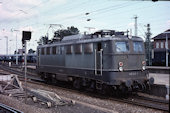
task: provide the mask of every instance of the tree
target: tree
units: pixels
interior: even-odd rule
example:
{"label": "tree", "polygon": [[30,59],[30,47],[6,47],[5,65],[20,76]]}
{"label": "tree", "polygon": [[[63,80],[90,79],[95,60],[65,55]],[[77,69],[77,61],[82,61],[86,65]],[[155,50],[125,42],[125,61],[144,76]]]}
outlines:
{"label": "tree", "polygon": [[54,41],[57,40],[57,41],[60,40],[61,41],[65,35],[66,36],[75,35],[79,33],[79,32],[78,28],[77,28],[73,26],[69,27],[67,27],[67,29],[58,30],[54,32],[54,36],[52,40]]}
{"label": "tree", "polygon": [[42,36],[37,43],[40,45],[43,45],[48,43],[48,41],[49,41],[47,36]]}
{"label": "tree", "polygon": [[36,52],[32,49],[29,49],[28,52],[28,54],[32,54]]}
{"label": "tree", "polygon": [[79,32],[78,28],[74,27],[75,26],[72,26],[67,28],[71,33],[73,35],[80,33]]}
{"label": "tree", "polygon": [[37,43],[40,45],[43,45],[48,43],[52,43],[57,41],[61,41],[65,35],[66,36],[67,36],[79,34],[79,32],[78,28],[77,28],[73,26],[69,27],[66,28],[68,29],[61,29],[54,32],[54,36],[53,36],[52,40],[49,40],[47,36],[42,36]]}

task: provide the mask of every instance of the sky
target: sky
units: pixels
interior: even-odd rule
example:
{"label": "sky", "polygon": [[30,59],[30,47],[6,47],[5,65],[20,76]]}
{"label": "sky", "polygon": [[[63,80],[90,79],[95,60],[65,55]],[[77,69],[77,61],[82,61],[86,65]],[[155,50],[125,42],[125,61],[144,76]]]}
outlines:
{"label": "sky", "polygon": [[[135,21],[134,17],[137,16],[138,36],[142,37],[145,41],[145,34],[147,30],[146,25],[150,23],[151,30],[151,34],[152,32],[151,38],[161,33],[170,28],[170,1],[164,1],[152,2],[148,0],[0,0],[0,54],[7,54],[6,47],[7,49],[7,38],[8,40],[8,54],[13,54],[17,47],[18,49],[22,48],[21,42],[22,36],[22,31],[32,31],[32,39],[28,42],[27,49],[31,49],[36,50],[37,44],[41,36],[45,36],[48,32],[50,40],[53,36],[54,31],[60,29],[64,29],[68,27],[73,26],[77,27],[80,31],[80,33],[89,32],[87,33],[92,33],[98,30],[105,29],[109,29],[119,31],[126,31],[131,29],[134,36],[134,25]],[[54,24],[50,28],[50,24]],[[90,21],[86,20],[90,19]]]}

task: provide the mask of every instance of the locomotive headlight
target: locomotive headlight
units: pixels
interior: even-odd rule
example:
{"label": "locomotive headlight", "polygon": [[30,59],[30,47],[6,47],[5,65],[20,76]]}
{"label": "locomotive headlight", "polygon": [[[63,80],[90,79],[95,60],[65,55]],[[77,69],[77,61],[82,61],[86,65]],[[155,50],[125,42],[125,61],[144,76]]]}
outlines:
{"label": "locomotive headlight", "polygon": [[119,71],[123,71],[123,67],[119,67]]}
{"label": "locomotive headlight", "polygon": [[119,66],[122,67],[123,66],[123,62],[119,62]]}
{"label": "locomotive headlight", "polygon": [[146,65],[146,62],[144,61],[142,61],[142,65]]}
{"label": "locomotive headlight", "polygon": [[147,68],[144,66],[142,66],[142,69],[145,70]]}
{"label": "locomotive headlight", "polygon": [[119,62],[119,71],[123,71],[123,62]]}
{"label": "locomotive headlight", "polygon": [[146,68],[145,64],[146,66],[146,62],[144,61],[142,61],[142,66],[143,64],[142,69],[143,70],[147,69]]}

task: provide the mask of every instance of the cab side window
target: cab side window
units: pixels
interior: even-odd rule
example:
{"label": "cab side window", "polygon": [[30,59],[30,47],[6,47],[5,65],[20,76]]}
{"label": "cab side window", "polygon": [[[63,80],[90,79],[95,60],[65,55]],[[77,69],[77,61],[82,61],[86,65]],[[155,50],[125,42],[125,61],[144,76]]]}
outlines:
{"label": "cab side window", "polygon": [[41,48],[41,55],[44,55],[45,54],[44,49],[45,48]]}
{"label": "cab side window", "polygon": [[86,43],[88,44],[84,44],[84,53],[92,53],[93,51],[93,43]]}

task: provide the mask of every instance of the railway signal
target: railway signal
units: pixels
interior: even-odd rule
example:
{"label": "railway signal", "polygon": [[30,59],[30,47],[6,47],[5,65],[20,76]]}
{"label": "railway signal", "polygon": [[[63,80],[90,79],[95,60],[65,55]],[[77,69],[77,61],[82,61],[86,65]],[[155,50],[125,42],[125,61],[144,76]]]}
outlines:
{"label": "railway signal", "polygon": [[24,64],[25,70],[25,84],[26,88],[25,93],[25,104],[27,100],[27,73],[26,75],[27,71],[27,51],[26,53],[27,47],[27,43],[26,45],[27,40],[30,40],[31,38],[31,32],[29,31],[23,31],[22,34],[22,41],[23,47],[25,50],[24,55],[25,53],[24,58],[24,62],[25,66]]}

